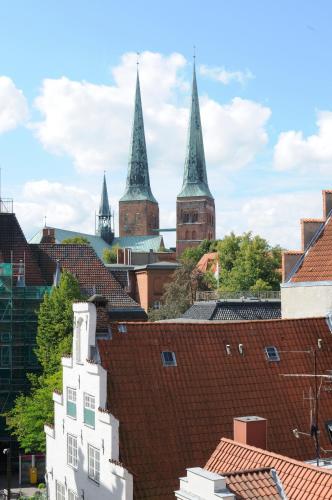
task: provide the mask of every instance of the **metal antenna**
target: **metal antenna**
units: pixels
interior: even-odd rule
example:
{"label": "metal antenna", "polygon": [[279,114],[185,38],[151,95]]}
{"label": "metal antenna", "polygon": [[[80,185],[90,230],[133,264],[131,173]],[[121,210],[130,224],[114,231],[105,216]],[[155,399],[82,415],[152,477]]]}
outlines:
{"label": "metal antenna", "polygon": [[193,45],[193,56],[194,66],[196,62],[196,47],[197,46]]}
{"label": "metal antenna", "polygon": [[140,52],[136,52],[137,58],[136,64],[137,66],[137,74],[139,71],[139,64],[140,64],[139,62]]}
{"label": "metal antenna", "polygon": [[47,217],[45,214],[44,219],[44,227],[47,227]]}

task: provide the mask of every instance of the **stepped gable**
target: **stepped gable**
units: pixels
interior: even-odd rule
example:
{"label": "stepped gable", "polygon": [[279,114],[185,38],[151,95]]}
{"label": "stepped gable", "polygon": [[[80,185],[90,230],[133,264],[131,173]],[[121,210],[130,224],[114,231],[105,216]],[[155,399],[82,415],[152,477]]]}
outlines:
{"label": "stepped gable", "polygon": [[[306,436],[297,440],[291,430],[295,428],[310,433],[310,403],[307,396],[313,379],[304,377],[294,378],[281,376],[288,373],[313,374],[313,360],[310,349],[317,347],[319,338],[322,346],[317,355],[317,372],[326,375],[331,368],[332,336],[324,317],[308,319],[218,323],[125,323],[127,332],[112,327],[112,340],[98,340],[102,366],[108,371],[108,410],[120,421],[120,459],[134,474],[134,495],[136,499],[173,499],[179,477],[183,476],[187,467],[205,466],[221,437],[233,437],[233,418],[242,415],[259,415],[267,419],[269,424],[268,449],[300,460],[312,459],[315,455],[314,441]],[[321,445],[327,450],[331,448],[324,422],[331,420],[332,396],[324,382],[321,392],[319,425]],[[173,351],[176,357],[176,366],[162,366],[161,351]],[[279,351],[280,361],[268,361],[264,349],[274,345]],[[242,344],[242,355],[238,348]]]}
{"label": "stepped gable", "polygon": [[32,245],[37,253],[39,262],[48,284],[52,284],[57,259],[59,260],[61,268],[67,270],[75,276],[78,280],[83,293],[89,296],[96,294],[100,294],[104,296],[108,299],[110,307],[123,309],[127,310],[132,309],[138,312],[142,310],[140,306],[126,293],[118,282],[107,269],[98,257],[93,249],[90,245],[62,244],[46,244]]}
{"label": "stepped gable", "polygon": [[27,286],[40,286],[45,285],[45,282],[36,261],[23,233],[15,214],[11,213],[0,213],[0,241],[1,261],[8,263],[12,261],[18,264],[20,260],[25,261],[25,282]]}
{"label": "stepped gable", "polygon": [[[225,476],[227,484],[231,490],[240,495],[235,498],[245,499],[250,498],[261,499],[282,498],[278,496],[267,496],[266,485],[261,472],[259,478],[255,477],[255,472],[249,469],[267,468],[274,468],[282,484],[285,496],[288,500],[299,499],[325,500],[332,497],[332,474],[331,470],[320,468],[264,450],[223,438],[207,463],[205,469]],[[248,476],[248,484],[243,484],[244,476]],[[256,491],[251,490],[252,486],[256,486]],[[242,471],[240,474],[230,471]],[[249,495],[254,492],[254,496]]]}

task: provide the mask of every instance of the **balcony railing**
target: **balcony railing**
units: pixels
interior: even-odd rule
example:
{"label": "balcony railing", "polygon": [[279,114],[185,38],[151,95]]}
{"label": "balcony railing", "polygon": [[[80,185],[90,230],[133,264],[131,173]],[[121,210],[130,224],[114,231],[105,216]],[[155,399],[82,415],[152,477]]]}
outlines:
{"label": "balcony railing", "polygon": [[255,292],[247,291],[237,291],[233,292],[229,291],[223,291],[213,290],[211,291],[200,291],[196,292],[196,301],[203,301],[226,300],[280,300],[280,291],[259,291]]}

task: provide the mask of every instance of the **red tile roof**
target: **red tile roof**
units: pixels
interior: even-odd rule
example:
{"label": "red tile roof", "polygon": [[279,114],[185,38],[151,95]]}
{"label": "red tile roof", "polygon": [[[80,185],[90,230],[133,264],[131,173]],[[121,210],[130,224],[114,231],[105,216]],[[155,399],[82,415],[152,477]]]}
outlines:
{"label": "red tile roof", "polygon": [[211,252],[203,255],[197,264],[196,267],[198,270],[204,273],[208,271],[209,270],[215,273],[219,256],[218,252]]}
{"label": "red tile roof", "polygon": [[308,250],[305,255],[302,263],[298,270],[293,276],[290,281],[293,282],[321,281],[327,281],[332,280],[332,217],[330,217],[326,223],[319,237]]}
{"label": "red tile roof", "polygon": [[245,500],[249,499],[262,500],[280,500],[280,494],[273,472],[270,468],[258,468],[256,469],[244,470],[225,473],[221,473],[225,477],[227,488],[236,495],[236,500]]}
{"label": "red tile roof", "polygon": [[[275,469],[279,477],[288,500],[299,499],[326,500],[332,498],[332,472],[329,470],[315,467],[293,459],[227,439],[223,438],[204,468],[208,470],[222,475],[234,470],[243,470],[261,467],[267,467]],[[250,498],[267,498],[263,496],[256,496]],[[249,498],[247,495],[241,498]],[[231,481],[228,485],[232,486]]]}
{"label": "red tile roof", "polygon": [[61,268],[67,270],[76,276],[79,282],[81,288],[87,295],[91,295],[95,293],[103,295],[109,300],[109,304],[112,308],[131,309],[136,309],[142,312],[142,309],[124,290],[98,257],[93,249],[90,245],[64,244],[57,244],[46,243],[38,245],[31,245],[34,249],[37,256],[39,264],[48,283],[52,284],[54,274],[57,260],[59,260]]}
{"label": "red tile roof", "polygon": [[45,282],[42,276],[41,271],[37,264],[30,247],[27,242],[15,215],[11,213],[0,213],[0,241],[1,261],[8,263],[13,262],[18,264],[21,259],[25,264],[25,281],[27,286],[45,285]]}
{"label": "red tile roof", "polygon": [[[310,411],[309,390],[313,383],[313,378],[288,378],[281,375],[286,373],[313,374],[313,357],[309,349],[316,347],[318,338],[322,339],[322,348],[318,354],[318,372],[324,374],[331,368],[332,336],[324,318],[279,320],[215,324],[207,323],[127,323],[127,333],[118,333],[113,325],[113,339],[98,341],[102,364],[108,372],[108,408],[120,422],[120,458],[134,473],[135,499],[171,499],[178,484],[178,478],[184,475],[186,467],[204,466],[222,436],[232,438],[234,416],[257,415],[268,419],[268,449],[299,459],[314,458],[314,446],[311,438],[296,439],[291,430],[297,428],[305,432],[310,432]],[[328,382],[324,381],[321,392],[320,415],[321,442],[325,449],[331,448],[323,423],[332,418],[332,396]],[[176,356],[177,367],[164,367],[161,360],[161,351],[173,351]],[[265,346],[276,346],[280,353],[280,362],[267,362],[264,351]],[[243,344],[243,356],[238,351],[238,344]],[[226,354],[226,345],[231,347],[231,355]]]}

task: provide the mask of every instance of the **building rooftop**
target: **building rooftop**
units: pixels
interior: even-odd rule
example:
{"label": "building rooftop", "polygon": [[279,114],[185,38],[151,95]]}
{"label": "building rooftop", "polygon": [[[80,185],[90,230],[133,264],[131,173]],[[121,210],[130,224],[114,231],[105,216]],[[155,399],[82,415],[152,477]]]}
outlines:
{"label": "building rooftop", "polygon": [[127,294],[119,283],[101,261],[91,246],[87,245],[59,244],[52,244],[45,243],[38,245],[30,245],[33,249],[38,262],[48,284],[52,283],[56,265],[56,261],[59,260],[60,266],[75,275],[78,280],[83,293],[89,296],[96,294],[104,295],[108,300],[109,307],[113,310],[121,309],[124,314],[128,310],[137,312],[137,318],[145,319],[146,315],[143,309]]}
{"label": "building rooftop", "polygon": [[265,301],[247,299],[243,300],[234,300],[216,301],[196,302],[183,314],[182,318],[185,319],[211,320],[232,321],[264,320],[265,319],[276,319],[281,318],[281,304],[280,300],[263,300]]}
{"label": "building rooftop", "polygon": [[[233,418],[239,415],[260,415],[269,421],[268,450],[304,461],[315,457],[315,448],[312,438],[295,439],[292,430],[297,428],[310,433],[310,389],[312,385],[313,363],[312,351],[320,342],[321,348],[317,353],[318,373],[327,375],[331,367],[332,336],[325,318],[215,323],[125,323],[120,332],[112,326],[112,340],[98,340],[102,366],[108,371],[108,408],[120,422],[120,459],[134,474],[135,499],[173,499],[178,480],[187,467],[203,466],[209,459],[221,437],[231,438],[233,434]],[[332,403],[329,378],[322,380],[319,421],[321,445],[326,449],[331,448],[324,423],[331,419]],[[266,348],[273,346],[279,354],[278,362],[268,357]],[[284,377],[283,374],[309,374],[308,377]],[[230,470],[240,470],[235,463]],[[255,463],[250,468],[261,467]]]}
{"label": "building rooftop", "polygon": [[[217,473],[226,477],[227,485],[237,494],[237,498],[244,499],[254,498],[259,499],[275,499],[286,498],[290,500],[300,499],[325,500],[332,497],[332,471],[311,465],[271,452],[223,438],[207,463],[205,467],[209,471]],[[273,495],[273,485],[271,479],[268,486],[266,482],[268,474],[263,472],[266,468],[275,470],[280,480],[284,496],[276,496],[268,496],[266,487]],[[262,472],[257,474],[260,467]],[[243,471],[238,473],[232,471]]]}

